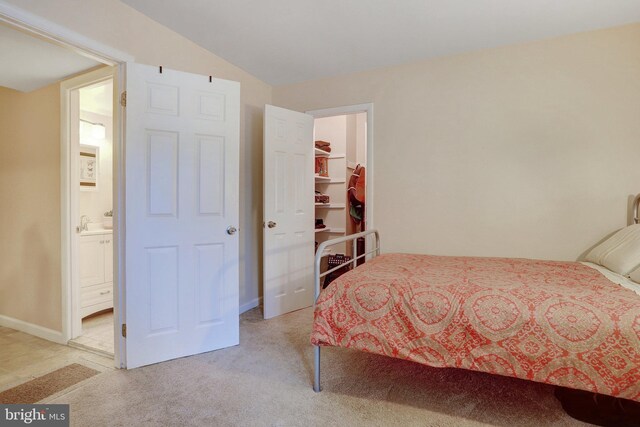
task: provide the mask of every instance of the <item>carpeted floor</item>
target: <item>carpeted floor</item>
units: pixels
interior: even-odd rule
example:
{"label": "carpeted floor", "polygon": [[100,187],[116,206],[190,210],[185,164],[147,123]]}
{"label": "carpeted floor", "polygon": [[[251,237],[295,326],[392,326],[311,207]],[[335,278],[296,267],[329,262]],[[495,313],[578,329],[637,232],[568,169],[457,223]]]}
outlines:
{"label": "carpeted floor", "polygon": [[343,349],[323,348],[322,370],[323,391],[317,394],[312,391],[313,357],[309,339],[312,311],[307,309],[266,321],[262,320],[260,311],[256,309],[241,315],[241,346],[127,371],[119,370],[99,374],[75,389],[46,403],[70,403],[72,426],[143,426],[147,425],[242,426],[472,426],[485,425],[508,426],[563,426],[584,425],[565,414],[553,394],[553,387],[525,381],[455,369],[436,369],[408,362]]}

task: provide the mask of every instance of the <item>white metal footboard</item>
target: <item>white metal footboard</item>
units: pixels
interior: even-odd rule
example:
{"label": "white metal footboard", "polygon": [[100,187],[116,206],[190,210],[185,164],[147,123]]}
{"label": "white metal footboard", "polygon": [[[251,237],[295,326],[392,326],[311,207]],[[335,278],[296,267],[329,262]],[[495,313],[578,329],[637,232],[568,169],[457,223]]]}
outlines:
{"label": "white metal footboard", "polygon": [[[321,291],[320,279],[341,268],[350,264],[357,265],[357,261],[371,254],[372,258],[380,254],[380,241],[378,231],[374,229],[355,234],[326,241],[320,244],[316,252],[315,260],[314,279],[315,283],[314,304],[314,309]],[[326,248],[343,242],[353,241],[353,255],[352,259],[341,264],[322,273],[320,271],[322,257]],[[313,388],[315,392],[321,391],[320,382],[320,346],[314,346],[314,383]],[[365,240],[365,253],[361,254],[357,254],[357,238],[370,236],[374,236],[374,244],[372,250],[367,251],[367,246]]]}

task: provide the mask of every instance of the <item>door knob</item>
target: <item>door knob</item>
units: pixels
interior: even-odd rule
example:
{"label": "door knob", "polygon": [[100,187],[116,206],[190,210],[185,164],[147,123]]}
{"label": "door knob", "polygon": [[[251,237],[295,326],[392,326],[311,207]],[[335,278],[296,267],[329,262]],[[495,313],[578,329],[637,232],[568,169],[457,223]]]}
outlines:
{"label": "door knob", "polygon": [[269,228],[275,228],[277,224],[276,223],[272,221],[268,221],[267,226]]}
{"label": "door knob", "polygon": [[233,226],[229,226],[227,229],[227,234],[232,235],[236,233],[237,232],[237,228]]}

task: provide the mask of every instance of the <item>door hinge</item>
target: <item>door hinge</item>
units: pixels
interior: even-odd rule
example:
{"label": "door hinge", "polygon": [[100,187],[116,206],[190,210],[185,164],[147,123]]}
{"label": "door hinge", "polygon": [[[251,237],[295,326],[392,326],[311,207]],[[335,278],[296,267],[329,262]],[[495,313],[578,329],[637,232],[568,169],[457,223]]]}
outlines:
{"label": "door hinge", "polygon": [[124,90],[121,94],[120,99],[120,103],[122,107],[126,107],[127,101],[127,92],[125,91]]}
{"label": "door hinge", "polygon": [[127,330],[126,323],[124,324],[122,324],[121,331],[123,337],[126,338],[127,336]]}

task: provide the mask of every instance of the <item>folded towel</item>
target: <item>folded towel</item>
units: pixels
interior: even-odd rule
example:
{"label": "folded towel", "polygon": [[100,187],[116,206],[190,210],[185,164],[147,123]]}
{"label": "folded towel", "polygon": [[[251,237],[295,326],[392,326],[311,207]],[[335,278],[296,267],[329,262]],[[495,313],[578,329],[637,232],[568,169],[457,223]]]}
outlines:
{"label": "folded towel", "polygon": [[315,203],[323,203],[325,204],[330,202],[330,200],[329,196],[322,193],[318,191],[315,191]]}
{"label": "folded towel", "polygon": [[324,141],[318,140],[320,141],[315,141],[315,147],[319,149],[327,152],[331,152],[330,142]]}

